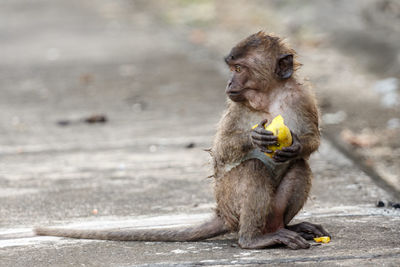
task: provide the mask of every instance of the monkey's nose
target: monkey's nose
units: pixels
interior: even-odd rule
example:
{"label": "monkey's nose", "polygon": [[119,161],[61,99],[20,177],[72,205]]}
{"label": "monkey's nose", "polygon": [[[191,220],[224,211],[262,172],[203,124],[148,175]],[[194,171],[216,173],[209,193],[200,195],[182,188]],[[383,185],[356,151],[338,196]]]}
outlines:
{"label": "monkey's nose", "polygon": [[226,90],[226,93],[229,93],[231,89],[232,85],[233,84],[231,80],[229,81],[228,82],[226,88],[225,92]]}
{"label": "monkey's nose", "polygon": [[230,91],[230,87],[231,89],[232,82],[228,82],[228,84],[227,84],[225,89],[225,93],[229,93]]}

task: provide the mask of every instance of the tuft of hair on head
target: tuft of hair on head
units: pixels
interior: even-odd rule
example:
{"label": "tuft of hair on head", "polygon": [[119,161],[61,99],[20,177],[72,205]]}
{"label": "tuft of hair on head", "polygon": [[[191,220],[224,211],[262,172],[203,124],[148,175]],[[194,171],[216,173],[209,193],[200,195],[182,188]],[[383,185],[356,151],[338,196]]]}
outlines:
{"label": "tuft of hair on head", "polygon": [[284,40],[277,36],[273,32],[268,34],[263,31],[259,31],[251,35],[246,38],[237,44],[231,51],[229,55],[225,58],[225,62],[229,65],[234,61],[245,56],[251,52],[269,52],[274,55],[278,57],[281,55],[286,55],[290,54],[293,55],[293,66],[295,71],[302,65],[296,60],[297,56],[295,51],[289,47],[289,46]]}

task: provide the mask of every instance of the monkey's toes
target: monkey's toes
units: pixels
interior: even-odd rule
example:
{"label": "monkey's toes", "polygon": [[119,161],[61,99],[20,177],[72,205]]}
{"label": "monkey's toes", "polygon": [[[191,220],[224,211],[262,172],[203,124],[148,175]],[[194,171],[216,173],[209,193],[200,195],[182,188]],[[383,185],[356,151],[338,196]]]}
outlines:
{"label": "monkey's toes", "polygon": [[315,237],[327,236],[331,237],[331,236],[322,226],[318,224],[314,224],[307,222],[303,222],[301,223],[285,227],[289,230],[296,232],[302,236],[304,238],[308,240],[311,240]]}

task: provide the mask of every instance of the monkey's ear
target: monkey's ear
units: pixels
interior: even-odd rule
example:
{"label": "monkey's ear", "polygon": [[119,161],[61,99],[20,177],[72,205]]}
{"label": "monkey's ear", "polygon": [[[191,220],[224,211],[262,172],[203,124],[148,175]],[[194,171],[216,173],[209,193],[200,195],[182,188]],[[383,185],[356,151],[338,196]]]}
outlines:
{"label": "monkey's ear", "polygon": [[290,78],[293,73],[293,55],[291,54],[285,54],[278,57],[276,65],[275,72],[280,79],[286,79]]}

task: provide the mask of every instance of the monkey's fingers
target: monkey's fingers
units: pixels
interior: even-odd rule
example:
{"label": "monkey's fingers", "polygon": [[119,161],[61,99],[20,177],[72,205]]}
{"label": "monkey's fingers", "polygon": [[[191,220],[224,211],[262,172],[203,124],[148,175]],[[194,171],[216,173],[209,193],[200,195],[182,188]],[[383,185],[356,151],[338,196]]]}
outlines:
{"label": "monkey's fingers", "polygon": [[286,229],[282,229],[277,232],[277,236],[275,237],[278,242],[287,246],[292,249],[305,249],[310,247],[310,244],[303,238],[298,234],[294,232],[290,231]]}
{"label": "monkey's fingers", "polygon": [[271,146],[276,145],[276,141],[269,141],[254,139],[252,139],[253,144],[259,148],[261,149],[268,148],[266,147]]}
{"label": "monkey's fingers", "polygon": [[265,129],[265,125],[268,121],[268,119],[266,119],[262,120],[259,124],[257,124],[252,127],[253,131],[255,128],[261,128]]}
{"label": "monkey's fingers", "polygon": [[274,155],[272,159],[276,162],[281,163],[283,163],[289,160],[289,158],[277,157],[279,156]]}
{"label": "monkey's fingers", "polygon": [[292,153],[296,153],[296,154],[300,152],[301,148],[301,146],[298,142],[297,144],[295,143],[288,147],[283,147],[282,150],[284,152]]}
{"label": "monkey's fingers", "polygon": [[273,132],[265,130],[263,127],[258,126],[259,127],[252,129],[254,130],[250,132],[252,133],[255,133],[262,136],[272,136],[277,138],[274,134]]}
{"label": "monkey's fingers", "polygon": [[263,120],[258,124],[260,125],[264,128],[265,128],[265,124],[267,124],[268,120],[269,119],[265,119]]}
{"label": "monkey's fingers", "polygon": [[270,149],[261,146],[260,148],[259,146],[260,151],[264,153],[270,153],[268,154],[273,153],[273,150],[268,150]]}
{"label": "monkey's fingers", "polygon": [[267,131],[264,130],[264,132],[260,132],[254,131],[251,132],[251,138],[260,141],[275,142],[276,144],[277,140],[277,137],[272,134],[271,132]]}
{"label": "monkey's fingers", "polygon": [[279,163],[285,162],[292,159],[296,158],[298,155],[298,153],[286,152],[280,150],[276,150],[274,155],[272,159],[276,162],[281,162]]}
{"label": "monkey's fingers", "polygon": [[275,155],[277,157],[282,158],[291,159],[297,156],[298,154],[294,152],[288,152],[280,150],[276,150]]}
{"label": "monkey's fingers", "polygon": [[252,132],[251,133],[251,137],[253,144],[261,148],[269,146],[272,146],[277,144],[277,137],[273,135],[265,134],[267,135],[261,134],[257,133],[259,132],[254,131]]}

